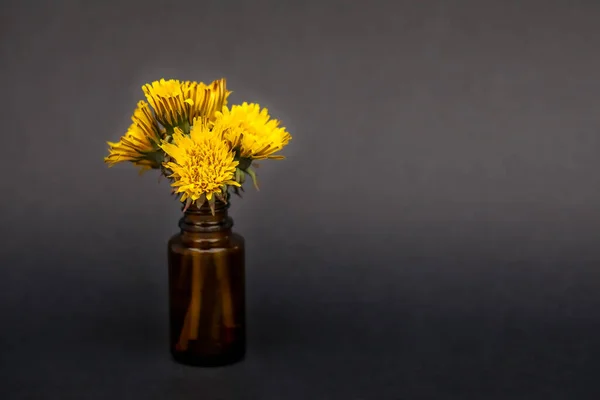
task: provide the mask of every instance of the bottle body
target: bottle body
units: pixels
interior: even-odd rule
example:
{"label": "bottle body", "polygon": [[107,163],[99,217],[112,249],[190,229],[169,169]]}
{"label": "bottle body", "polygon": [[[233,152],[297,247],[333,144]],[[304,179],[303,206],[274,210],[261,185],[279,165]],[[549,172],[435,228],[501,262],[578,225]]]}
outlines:
{"label": "bottle body", "polygon": [[243,237],[231,232],[231,221],[224,206],[212,215],[210,210],[202,209],[187,210],[180,222],[181,232],[170,239],[168,247],[169,275],[170,350],[175,361],[188,365],[205,366],[217,366],[231,364],[244,359],[246,343],[245,316],[245,250]]}

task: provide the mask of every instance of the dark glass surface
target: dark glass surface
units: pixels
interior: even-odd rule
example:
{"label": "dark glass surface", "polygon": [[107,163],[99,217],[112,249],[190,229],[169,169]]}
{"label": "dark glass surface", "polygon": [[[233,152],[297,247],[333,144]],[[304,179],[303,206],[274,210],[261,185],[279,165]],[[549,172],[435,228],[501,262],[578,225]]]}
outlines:
{"label": "dark glass surface", "polygon": [[169,273],[170,351],[176,361],[187,365],[206,366],[217,366],[231,364],[243,359],[245,352],[245,286],[244,241],[243,237],[231,232],[232,220],[227,213],[228,206],[217,201],[214,216],[207,204],[201,208],[191,207],[185,212],[179,224],[181,231],[170,239],[168,247]]}

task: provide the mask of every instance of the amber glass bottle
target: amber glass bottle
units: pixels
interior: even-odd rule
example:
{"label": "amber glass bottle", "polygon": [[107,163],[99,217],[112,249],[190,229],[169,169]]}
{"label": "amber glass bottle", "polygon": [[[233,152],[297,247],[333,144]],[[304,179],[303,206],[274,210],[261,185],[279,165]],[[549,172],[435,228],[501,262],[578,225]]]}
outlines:
{"label": "amber glass bottle", "polygon": [[181,231],[170,239],[168,247],[169,275],[170,349],[174,360],[186,365],[204,366],[220,366],[234,363],[243,359],[245,354],[245,286],[244,241],[243,237],[232,232],[233,220],[227,215],[228,205],[222,202],[216,201],[214,216],[207,204],[199,208],[193,206],[186,210],[179,223]]}

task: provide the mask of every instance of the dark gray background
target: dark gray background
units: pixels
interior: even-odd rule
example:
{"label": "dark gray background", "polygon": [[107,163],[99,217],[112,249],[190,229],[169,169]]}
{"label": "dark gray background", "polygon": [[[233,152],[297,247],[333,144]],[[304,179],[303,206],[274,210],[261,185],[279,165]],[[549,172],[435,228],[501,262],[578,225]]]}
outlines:
{"label": "dark gray background", "polygon": [[[1,33],[2,221],[0,296],[0,399],[222,399],[227,400],[570,399],[598,399],[600,277],[598,156],[600,113],[600,2],[591,1],[166,1],[11,1],[2,1]],[[247,238],[249,353],[244,364],[222,369],[196,369],[173,364],[167,352],[166,241],[176,231],[180,208],[154,173],[138,178],[132,166],[105,168],[106,140],[116,140],[126,129],[143,83],[162,77],[208,81],[226,76],[234,103],[256,100],[284,122],[293,136],[285,161],[265,162],[259,170],[262,190],[234,200],[232,211],[237,230]]]}

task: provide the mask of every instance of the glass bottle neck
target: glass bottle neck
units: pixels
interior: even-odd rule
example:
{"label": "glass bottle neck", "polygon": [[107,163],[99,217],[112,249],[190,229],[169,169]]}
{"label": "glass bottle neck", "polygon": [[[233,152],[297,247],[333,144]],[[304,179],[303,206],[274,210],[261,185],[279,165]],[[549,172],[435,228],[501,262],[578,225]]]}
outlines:
{"label": "glass bottle neck", "polygon": [[182,233],[202,233],[225,232],[230,232],[233,225],[233,221],[228,215],[229,204],[226,204],[220,201],[216,201],[214,208],[214,216],[208,204],[206,202],[200,209],[194,205],[189,207],[185,212],[179,223]]}

